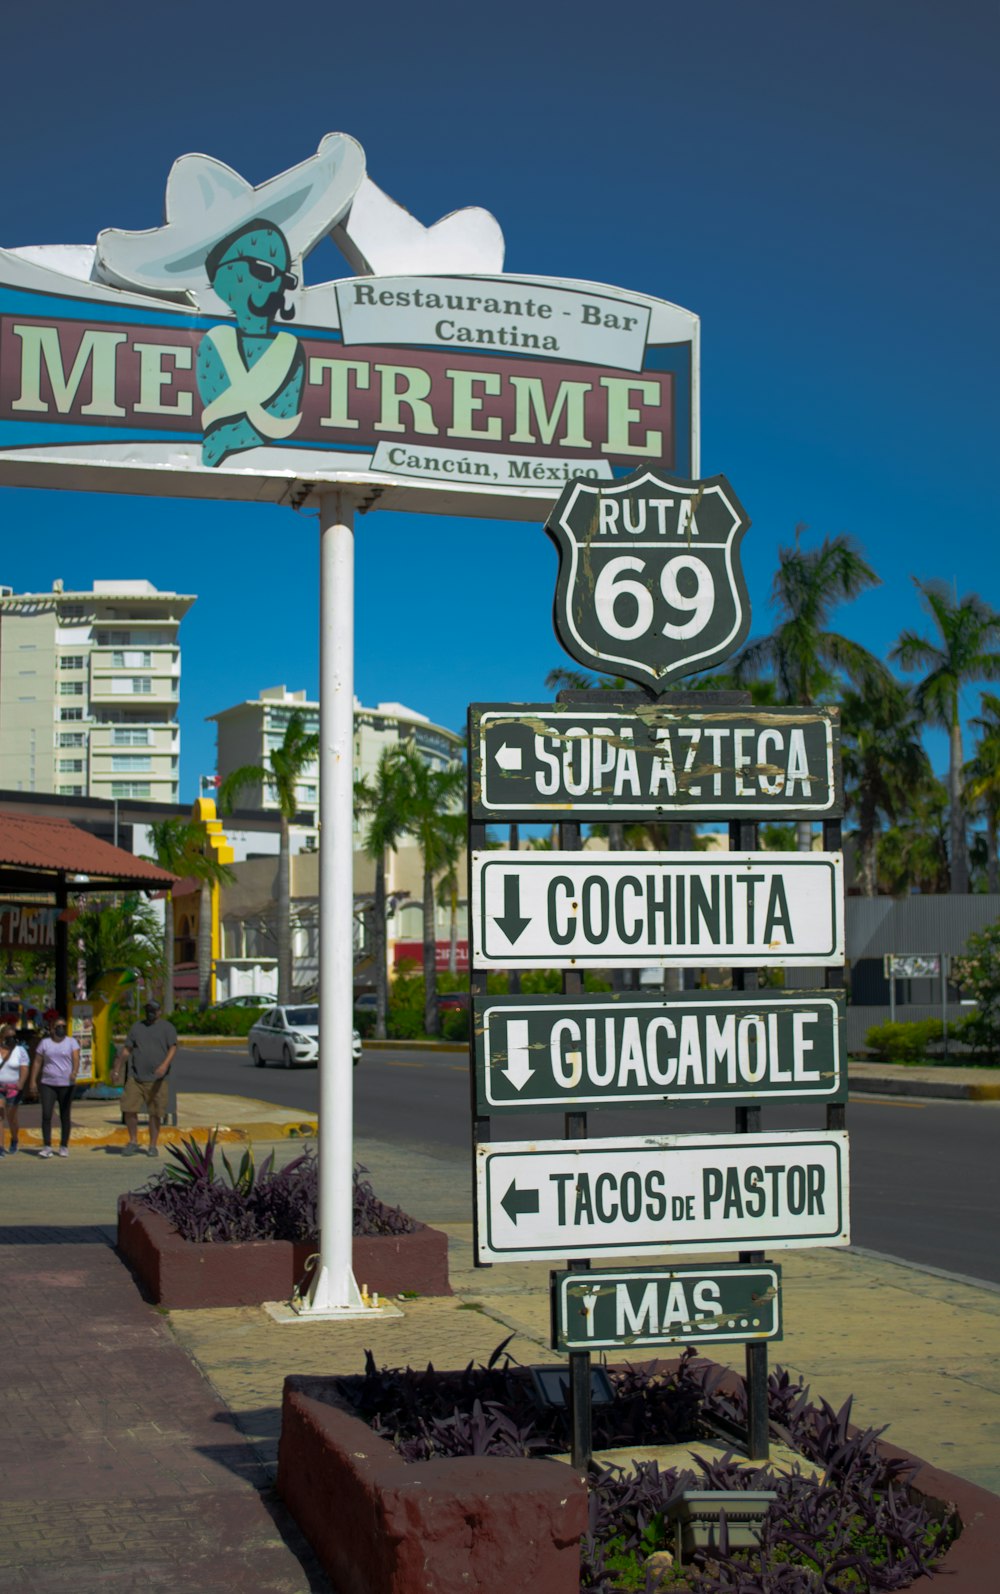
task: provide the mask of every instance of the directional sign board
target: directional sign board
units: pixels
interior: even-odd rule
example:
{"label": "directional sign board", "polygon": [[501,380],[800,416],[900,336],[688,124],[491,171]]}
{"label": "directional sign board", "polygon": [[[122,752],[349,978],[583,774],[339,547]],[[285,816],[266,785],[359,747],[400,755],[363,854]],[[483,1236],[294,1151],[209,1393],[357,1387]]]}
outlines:
{"label": "directional sign board", "polygon": [[847,1245],[850,1241],[848,1203],[848,1139],[845,1131],[799,1131],[773,1134],[662,1136],[627,1139],[480,1144],[476,1148],[476,1236],[478,1261],[565,1259],[617,1256]]}
{"label": "directional sign board", "polygon": [[712,1266],[652,1267],[640,1270],[560,1271],[551,1274],[552,1347],[562,1352],[631,1349],[682,1343],[727,1343],[781,1338],[780,1267],[772,1264],[756,1265],[719,1263]]}
{"label": "directional sign board", "polygon": [[575,708],[541,704],[471,705],[469,739],[472,763],[472,818],[482,821],[501,819],[528,822],[634,819],[648,822],[670,814],[692,819],[838,817],[843,813],[839,750],[839,712],[836,708],[674,709],[655,703],[616,706],[610,693],[608,706]]}
{"label": "directional sign board", "polygon": [[472,939],[474,964],[480,967],[632,967],[700,964],[708,967],[774,965],[828,965],[844,960],[842,856],[838,853],[703,853],[511,852],[493,851],[472,854]]}
{"label": "directional sign board", "polygon": [[485,1116],[550,1108],[576,1111],[599,1107],[647,1106],[657,1102],[675,1104],[846,1101],[847,1090],[842,993],[749,993],[701,991],[672,996],[631,993],[577,996],[490,996],[474,998],[477,1111]]}
{"label": "directional sign board", "polygon": [[554,612],[555,631],[566,652],[587,666],[638,682],[661,693],[676,679],[719,663],[737,650],[750,628],[750,606],[740,561],[740,542],[750,523],[725,476],[698,481],[665,475],[662,470],[644,466],[613,484],[575,479],[566,485],[544,528],[557,544],[560,561]]}

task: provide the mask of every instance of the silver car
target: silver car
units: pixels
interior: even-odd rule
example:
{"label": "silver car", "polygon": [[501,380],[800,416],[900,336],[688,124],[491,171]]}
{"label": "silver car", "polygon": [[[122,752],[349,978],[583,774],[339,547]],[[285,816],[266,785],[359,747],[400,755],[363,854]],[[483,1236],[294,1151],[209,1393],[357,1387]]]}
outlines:
{"label": "silver car", "polygon": [[[317,1005],[289,1005],[269,1008],[252,1026],[248,1034],[249,1054],[255,1066],[262,1067],[273,1061],[288,1069],[297,1066],[316,1065],[319,1055],[319,1018]],[[352,1050],[355,1067],[360,1060],[362,1048],[357,1029],[353,1033]]]}

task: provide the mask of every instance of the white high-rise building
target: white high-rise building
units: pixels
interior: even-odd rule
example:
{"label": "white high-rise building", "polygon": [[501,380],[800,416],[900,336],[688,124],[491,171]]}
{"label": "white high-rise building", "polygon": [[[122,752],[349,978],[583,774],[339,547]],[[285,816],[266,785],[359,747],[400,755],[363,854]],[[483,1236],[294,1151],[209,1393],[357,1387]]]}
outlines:
{"label": "white high-rise building", "polygon": [[0,790],[178,803],[179,797],[180,622],[196,598],[158,590],[147,580],[96,580],[91,591],[67,592],[57,580],[51,592],[18,594],[0,586]]}

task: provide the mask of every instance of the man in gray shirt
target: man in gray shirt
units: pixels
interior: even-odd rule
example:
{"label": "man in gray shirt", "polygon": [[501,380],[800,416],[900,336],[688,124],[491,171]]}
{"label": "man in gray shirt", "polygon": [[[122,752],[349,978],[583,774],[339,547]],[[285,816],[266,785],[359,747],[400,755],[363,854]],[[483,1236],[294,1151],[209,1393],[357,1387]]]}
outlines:
{"label": "man in gray shirt", "polygon": [[112,1082],[121,1083],[124,1074],[122,1106],[128,1137],[123,1156],[140,1154],[137,1136],[139,1111],[144,1108],[148,1111],[150,1140],[148,1156],[157,1157],[160,1124],[168,1109],[167,1078],[177,1047],[177,1032],[169,1021],[160,1017],[160,1006],[154,999],[145,1004],[145,1019],[133,1025],[116,1059]]}

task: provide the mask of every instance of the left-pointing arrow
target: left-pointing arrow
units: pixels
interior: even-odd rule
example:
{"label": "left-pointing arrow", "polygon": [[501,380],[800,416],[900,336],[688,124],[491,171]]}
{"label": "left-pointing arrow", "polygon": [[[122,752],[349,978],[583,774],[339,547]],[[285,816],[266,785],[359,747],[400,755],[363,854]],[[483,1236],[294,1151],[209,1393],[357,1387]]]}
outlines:
{"label": "left-pointing arrow", "polygon": [[494,915],[495,921],[512,946],[532,920],[521,917],[520,908],[519,890],[520,882],[516,874],[506,874],[503,880],[504,910],[502,915]]}
{"label": "left-pointing arrow", "polygon": [[539,1191],[535,1189],[518,1189],[514,1179],[500,1203],[512,1223],[516,1224],[520,1215],[535,1214],[539,1213]]}
{"label": "left-pointing arrow", "polygon": [[515,771],[520,771],[522,764],[522,754],[520,748],[503,742],[497,749],[495,755],[497,765],[504,770]]}

